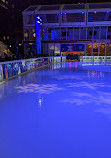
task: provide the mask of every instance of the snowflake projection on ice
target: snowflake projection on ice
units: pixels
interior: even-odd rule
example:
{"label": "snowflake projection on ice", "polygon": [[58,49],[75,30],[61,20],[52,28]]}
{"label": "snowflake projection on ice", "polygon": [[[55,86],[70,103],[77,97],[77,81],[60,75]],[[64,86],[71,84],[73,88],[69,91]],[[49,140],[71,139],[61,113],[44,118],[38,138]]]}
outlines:
{"label": "snowflake projection on ice", "polygon": [[95,111],[97,112],[104,113],[102,114],[108,115],[108,116],[111,120],[111,107],[102,107],[104,108],[100,108],[97,110]]}
{"label": "snowflake projection on ice", "polygon": [[58,80],[67,80],[71,79],[78,80],[82,80],[83,78],[84,77],[74,76],[68,76],[64,75],[66,76],[63,76],[51,77],[54,78]]}
{"label": "snowflake projection on ice", "polygon": [[67,83],[69,88],[70,86],[72,88],[73,87],[84,88],[88,88],[94,90],[96,90],[98,88],[102,88],[106,87],[111,88],[111,85],[108,85],[108,84],[104,82],[105,83],[93,83],[83,82],[80,82],[76,83]]}
{"label": "snowflake projection on ice", "polygon": [[82,97],[88,97],[92,98],[92,95],[88,93],[83,93],[73,92],[70,94],[75,96]]}
{"label": "snowflake projection on ice", "polygon": [[57,85],[55,84],[45,84],[41,85],[35,84],[28,84],[25,86],[21,86],[15,87],[18,91],[18,93],[26,93],[30,92],[44,94],[50,94],[56,91],[60,91],[65,89],[63,88],[57,87]]}
{"label": "snowflake projection on ice", "polygon": [[73,98],[61,100],[60,102],[69,103],[77,105],[77,106],[90,104],[93,105],[106,105],[111,106],[111,93],[102,92],[102,93],[98,91],[96,94],[96,95],[89,93],[84,93],[78,92],[80,93],[73,92],[72,94]]}

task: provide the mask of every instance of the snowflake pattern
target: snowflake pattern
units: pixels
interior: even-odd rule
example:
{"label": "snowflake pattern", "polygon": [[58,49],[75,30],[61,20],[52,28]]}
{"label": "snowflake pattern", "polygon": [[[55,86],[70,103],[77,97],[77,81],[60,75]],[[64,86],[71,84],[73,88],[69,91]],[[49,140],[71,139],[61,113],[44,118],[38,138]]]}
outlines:
{"label": "snowflake pattern", "polygon": [[[28,92],[43,94],[50,94],[55,92],[58,91],[66,90],[66,92],[67,94],[67,90],[68,90],[73,87],[84,88],[86,88],[92,91],[85,92],[81,92],[81,90],[77,91],[70,92],[69,95],[68,99],[66,98],[62,100],[59,100],[58,102],[71,104],[75,106],[79,106],[90,105],[90,106],[94,105],[98,106],[98,110],[95,111],[97,112],[101,112],[108,115],[111,119],[111,92],[104,92],[103,90],[101,91],[97,91],[97,88],[102,88],[106,87],[110,88],[111,86],[106,83],[107,82],[101,83],[97,83],[79,82],[78,85],[75,81],[75,83],[69,83],[64,85],[66,85],[65,88],[63,88],[56,84],[41,84],[43,85],[36,84],[28,84],[24,86],[21,86],[15,87],[18,91],[18,93],[30,93]],[[75,90],[74,88],[73,90]],[[40,103],[41,105],[41,102]]]}
{"label": "snowflake pattern", "polygon": [[21,86],[15,87],[18,91],[18,93],[26,93],[30,92],[44,94],[50,94],[56,91],[60,91],[65,89],[63,88],[57,87],[57,85],[55,84],[45,84],[41,85],[35,84],[28,84],[25,86]]}
{"label": "snowflake pattern", "polygon": [[67,83],[68,85],[68,87],[73,87],[84,88],[88,88],[94,90],[96,90],[98,88],[102,88],[106,87],[111,88],[111,85],[108,85],[108,84],[104,82],[105,83],[92,83],[84,82],[81,82],[77,83]]}
{"label": "snowflake pattern", "polygon": [[95,95],[88,93],[84,93],[78,92],[80,93],[75,92],[71,93],[72,97],[73,98],[61,100],[60,102],[69,103],[79,106],[81,105],[85,105],[89,104],[94,105],[102,105],[107,106],[105,105],[110,106],[111,106],[111,93],[102,92],[102,93],[99,91],[97,91],[96,94],[97,95]]}

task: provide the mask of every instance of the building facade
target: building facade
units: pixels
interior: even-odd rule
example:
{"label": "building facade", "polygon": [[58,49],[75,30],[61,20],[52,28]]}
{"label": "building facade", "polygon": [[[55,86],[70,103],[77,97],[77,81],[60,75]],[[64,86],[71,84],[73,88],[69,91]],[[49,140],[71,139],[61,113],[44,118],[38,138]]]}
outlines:
{"label": "building facade", "polygon": [[42,25],[40,25],[40,35],[39,39],[41,43],[41,53],[44,55],[67,55],[68,53],[81,55],[86,56],[110,56],[111,54],[111,3],[92,3],[88,4],[69,4],[53,5],[31,6],[24,11],[23,14],[23,30],[24,50],[26,54],[31,54],[35,55],[37,52],[37,44],[38,40],[36,36],[37,34],[37,26],[36,28],[37,21],[37,17],[38,17],[43,20],[42,21]]}

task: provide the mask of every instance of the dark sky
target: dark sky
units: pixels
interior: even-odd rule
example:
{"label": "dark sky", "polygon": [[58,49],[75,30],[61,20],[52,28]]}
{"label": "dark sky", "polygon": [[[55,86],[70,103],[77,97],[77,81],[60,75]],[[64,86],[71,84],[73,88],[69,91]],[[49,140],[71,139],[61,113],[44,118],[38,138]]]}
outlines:
{"label": "dark sky", "polygon": [[[38,5],[53,4],[70,4],[85,3],[94,3],[105,2],[105,0],[8,0],[14,3],[17,8],[23,8],[23,9],[28,7],[30,5]],[[107,0],[107,2],[111,2],[111,0]]]}
{"label": "dark sky", "polygon": [[[72,4],[79,3],[93,3],[102,2],[106,2],[105,0],[31,0],[31,3],[34,4],[71,4],[74,3]],[[110,2],[111,2],[111,0],[107,0],[107,2]]]}

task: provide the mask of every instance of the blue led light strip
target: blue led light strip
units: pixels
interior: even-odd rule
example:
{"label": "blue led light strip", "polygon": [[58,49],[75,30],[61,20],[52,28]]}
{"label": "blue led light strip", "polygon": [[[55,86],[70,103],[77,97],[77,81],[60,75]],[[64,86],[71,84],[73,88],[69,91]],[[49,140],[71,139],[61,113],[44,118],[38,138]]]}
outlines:
{"label": "blue led light strip", "polygon": [[39,16],[37,16],[36,21],[36,48],[37,54],[41,54],[41,36],[40,27],[42,23],[41,24],[42,21]]}

